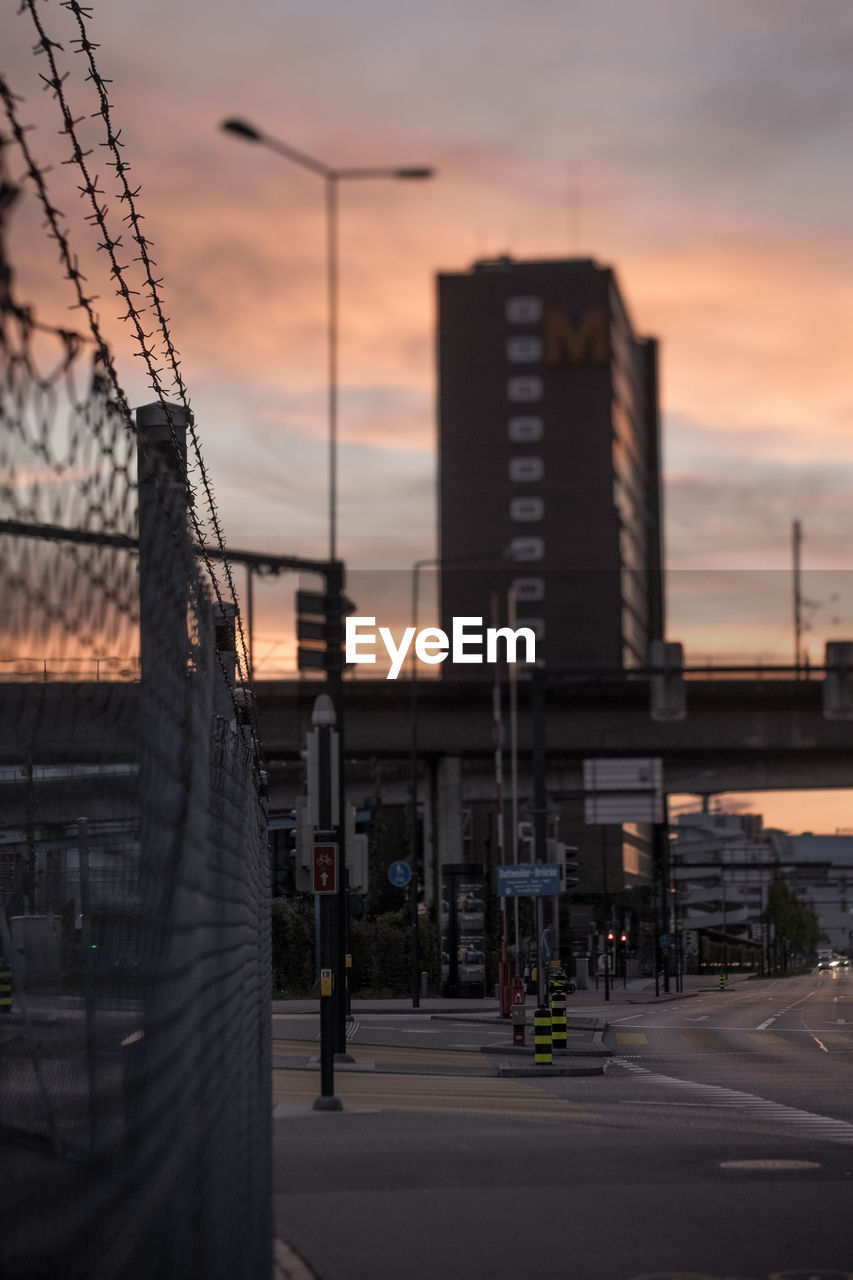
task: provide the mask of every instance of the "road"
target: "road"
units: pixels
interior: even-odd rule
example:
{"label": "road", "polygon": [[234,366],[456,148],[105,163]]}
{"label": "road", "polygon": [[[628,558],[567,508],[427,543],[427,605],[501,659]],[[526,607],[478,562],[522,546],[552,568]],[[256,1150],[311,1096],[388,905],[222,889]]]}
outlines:
{"label": "road", "polygon": [[321,1280],[507,1280],[541,1273],[578,1280],[797,1280],[853,1277],[853,1089],[853,980],[846,971],[751,983],[667,1003],[609,1008],[606,1042],[613,1054],[604,1076],[498,1079],[480,1043],[508,1038],[507,1028],[482,1021],[443,1023],[425,1017],[360,1017],[350,1048],[356,1064],[336,1072],[335,1087],[345,1109],[333,1115],[309,1110],[320,1079],[306,1064],[318,1045],[305,1031],[311,1020],[279,1020],[275,1071],[276,1229]]}

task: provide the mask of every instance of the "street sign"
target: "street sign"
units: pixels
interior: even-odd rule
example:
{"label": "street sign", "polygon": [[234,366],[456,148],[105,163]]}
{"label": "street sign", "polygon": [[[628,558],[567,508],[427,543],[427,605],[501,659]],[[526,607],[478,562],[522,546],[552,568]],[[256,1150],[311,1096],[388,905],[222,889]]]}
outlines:
{"label": "street sign", "polygon": [[528,863],[497,868],[498,897],[523,897],[554,896],[559,895],[561,886],[560,865],[556,863]]}
{"label": "street sign", "polygon": [[661,758],[636,758],[616,759],[603,757],[584,760],[585,824],[620,824],[628,822],[660,823],[664,821],[662,763]]}
{"label": "street sign", "polygon": [[390,865],[388,871],[388,878],[391,884],[398,888],[404,888],[409,884],[412,874],[412,870],[408,863],[398,860]]}
{"label": "street sign", "polygon": [[542,931],[540,938],[540,950],[543,966],[547,967],[550,963],[552,956],[552,943],[550,931],[546,929]]}
{"label": "street sign", "polygon": [[338,847],[336,843],[325,843],[313,845],[313,893],[318,894],[333,894],[337,892]]}

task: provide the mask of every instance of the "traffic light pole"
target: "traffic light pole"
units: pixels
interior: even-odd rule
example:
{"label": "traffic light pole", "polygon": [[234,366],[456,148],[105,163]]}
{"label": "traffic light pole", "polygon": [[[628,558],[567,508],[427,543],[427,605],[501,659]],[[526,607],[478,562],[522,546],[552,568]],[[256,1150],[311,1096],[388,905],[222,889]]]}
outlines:
{"label": "traffic light pole", "polygon": [[[313,1110],[341,1111],[342,1105],[334,1095],[334,1055],[335,1051],[334,992],[341,985],[343,970],[335,964],[334,913],[335,894],[320,892],[319,898],[320,1005],[321,1075],[321,1095],[313,1102]],[[334,809],[334,791],[332,737],[335,725],[335,713],[329,697],[320,695],[316,700],[312,720],[318,735],[317,802],[317,835],[322,835],[335,844]],[[339,889],[343,860],[338,846],[337,885]],[[315,892],[321,887],[315,882]]]}
{"label": "traffic light pole", "polygon": [[346,962],[348,950],[349,916],[348,878],[346,869],[345,736],[343,682],[343,653],[344,567],[342,562],[335,560],[328,563],[325,569],[326,586],[325,601],[325,658],[326,686],[335,711],[338,736],[338,783],[340,799],[340,822],[334,836],[339,849],[340,871],[334,903],[334,946],[335,966],[339,979],[334,988],[333,1009],[335,1055],[338,1061],[353,1062],[352,1056],[347,1053],[348,973]]}

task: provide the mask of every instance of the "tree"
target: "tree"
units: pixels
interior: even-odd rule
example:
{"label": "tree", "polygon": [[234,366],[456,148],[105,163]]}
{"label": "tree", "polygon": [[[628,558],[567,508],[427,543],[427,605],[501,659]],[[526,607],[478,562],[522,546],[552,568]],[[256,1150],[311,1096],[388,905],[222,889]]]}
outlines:
{"label": "tree", "polygon": [[787,971],[791,955],[806,956],[816,948],[820,937],[820,929],[817,917],[812,907],[800,898],[790,886],[779,868],[775,866],[768,891],[765,918],[773,927],[775,939],[775,953],[776,965]]}

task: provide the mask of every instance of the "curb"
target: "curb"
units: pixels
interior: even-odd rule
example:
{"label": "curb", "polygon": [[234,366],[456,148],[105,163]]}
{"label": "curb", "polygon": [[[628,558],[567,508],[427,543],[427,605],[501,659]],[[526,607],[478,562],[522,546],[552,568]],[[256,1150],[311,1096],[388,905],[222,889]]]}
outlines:
{"label": "curb", "polygon": [[291,1247],[279,1238],[274,1239],[273,1258],[273,1280],[318,1280],[317,1275]]}
{"label": "curb", "polygon": [[584,1065],[578,1064],[569,1066],[551,1065],[514,1066],[498,1067],[496,1074],[500,1078],[532,1078],[555,1077],[579,1077],[604,1076],[606,1069],[606,1063],[588,1063]]}

